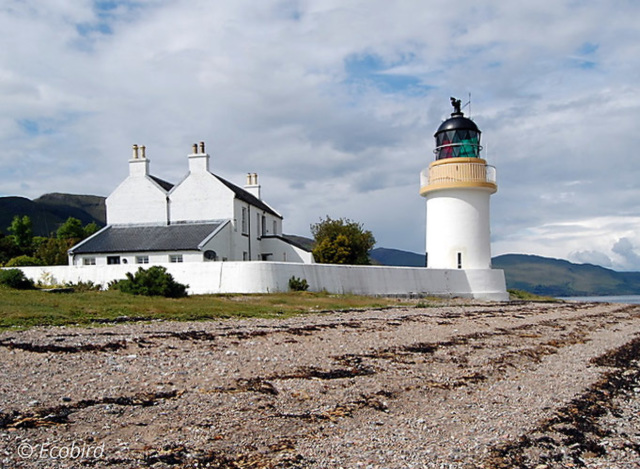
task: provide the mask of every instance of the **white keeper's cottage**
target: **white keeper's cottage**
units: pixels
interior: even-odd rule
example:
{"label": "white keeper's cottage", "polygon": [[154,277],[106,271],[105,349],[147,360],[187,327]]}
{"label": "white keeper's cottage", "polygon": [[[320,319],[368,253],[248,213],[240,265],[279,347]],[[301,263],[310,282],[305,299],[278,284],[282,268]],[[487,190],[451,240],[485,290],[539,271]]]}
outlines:
{"label": "white keeper's cottage", "polygon": [[181,181],[174,185],[150,174],[145,147],[134,145],[132,157],[129,161],[129,176],[106,198],[107,226],[69,250],[69,265],[86,265],[149,264],[233,261],[265,261],[313,263],[312,254],[282,234],[283,216],[262,200],[257,174],[251,172],[243,189],[209,171],[210,156],[206,153],[204,141],[199,143],[188,157],[189,171]]}

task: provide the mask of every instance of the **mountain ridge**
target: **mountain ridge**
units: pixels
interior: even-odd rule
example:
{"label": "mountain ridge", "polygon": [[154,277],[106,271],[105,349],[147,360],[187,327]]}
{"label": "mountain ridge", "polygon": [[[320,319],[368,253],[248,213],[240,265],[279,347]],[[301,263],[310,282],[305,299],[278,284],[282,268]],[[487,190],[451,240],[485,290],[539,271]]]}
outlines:
{"label": "mountain ridge", "polygon": [[93,222],[102,227],[106,224],[106,214],[105,197],[90,195],[81,195],[58,193],[49,193],[32,200],[25,197],[11,196],[0,197],[0,232],[7,234],[14,216],[29,216],[32,221],[34,236],[48,236],[53,233],[70,217],[78,218],[84,225]]}

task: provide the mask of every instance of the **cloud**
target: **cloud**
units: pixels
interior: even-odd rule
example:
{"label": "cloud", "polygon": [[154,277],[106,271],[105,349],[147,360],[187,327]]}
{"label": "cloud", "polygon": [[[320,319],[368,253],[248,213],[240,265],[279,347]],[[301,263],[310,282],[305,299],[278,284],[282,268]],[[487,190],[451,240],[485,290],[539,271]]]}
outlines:
{"label": "cloud", "polygon": [[497,167],[499,190],[492,198],[492,229],[495,254],[511,251],[591,260],[617,267],[636,265],[634,259],[612,249],[624,237],[636,246],[640,169],[633,163],[640,139],[635,127],[640,117],[640,33],[636,24],[640,6],[632,2],[605,3],[543,0],[535,3],[485,2],[432,0],[425,2],[283,0],[211,2],[205,0],[93,1],[69,0],[45,3],[30,0],[8,2],[0,8],[3,49],[0,58],[0,143],[0,179],[3,195],[37,196],[52,191],[107,195],[126,176],[131,143],[146,144],[153,173],[175,182],[186,173],[186,157],[193,142],[206,140],[215,172],[242,185],[246,172],[259,172],[266,200],[285,215],[285,231],[308,235],[308,225],[327,215],[352,218],[374,232],[379,246],[424,251],[424,201],[418,194],[418,175],[433,159],[433,132],[450,112],[449,95],[472,101],[467,109],[480,127],[486,158]]}
{"label": "cloud", "polygon": [[628,238],[624,237],[619,239],[612,247],[612,252],[619,255],[622,259],[623,265],[630,269],[634,269],[640,267],[640,256],[635,252],[634,247],[632,241]]}
{"label": "cloud", "polygon": [[569,254],[569,260],[576,263],[583,264],[592,264],[599,265],[604,267],[609,268],[613,267],[613,263],[609,256],[602,252],[590,250],[585,250],[583,251],[576,251]]}

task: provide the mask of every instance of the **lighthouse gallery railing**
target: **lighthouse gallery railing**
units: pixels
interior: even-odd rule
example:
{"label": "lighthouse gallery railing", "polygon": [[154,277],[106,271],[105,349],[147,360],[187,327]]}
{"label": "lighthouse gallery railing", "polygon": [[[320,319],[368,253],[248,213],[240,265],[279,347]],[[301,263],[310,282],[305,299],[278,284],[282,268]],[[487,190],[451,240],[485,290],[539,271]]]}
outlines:
{"label": "lighthouse gallery railing", "polygon": [[[460,182],[483,183],[497,184],[496,170],[494,166],[481,163],[460,162],[462,163],[444,164],[433,165],[422,171],[420,176],[422,188],[428,185],[444,184]],[[443,162],[447,160],[438,160]]]}

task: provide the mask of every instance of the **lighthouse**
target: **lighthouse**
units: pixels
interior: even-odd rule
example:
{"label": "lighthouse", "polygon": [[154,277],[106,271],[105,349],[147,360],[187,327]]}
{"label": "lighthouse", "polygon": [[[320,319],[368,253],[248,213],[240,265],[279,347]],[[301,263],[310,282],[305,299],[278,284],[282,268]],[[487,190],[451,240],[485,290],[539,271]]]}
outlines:
{"label": "lighthouse", "polygon": [[436,142],[435,159],[428,168],[422,171],[420,193],[426,200],[426,249],[425,264],[427,268],[440,269],[491,269],[490,222],[490,196],[497,191],[496,169],[479,156],[482,149],[480,143],[481,132],[475,123],[462,112],[460,99],[450,98],[454,111],[439,127],[434,136]]}

